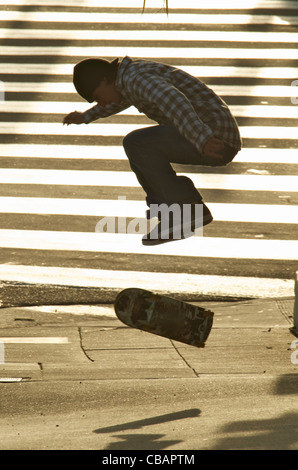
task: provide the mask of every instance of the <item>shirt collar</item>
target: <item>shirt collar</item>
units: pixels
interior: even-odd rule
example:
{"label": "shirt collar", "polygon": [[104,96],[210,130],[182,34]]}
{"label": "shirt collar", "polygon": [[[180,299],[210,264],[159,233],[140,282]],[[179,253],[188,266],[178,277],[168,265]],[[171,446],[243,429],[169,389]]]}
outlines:
{"label": "shirt collar", "polygon": [[127,56],[123,58],[119,66],[119,67],[115,83],[116,87],[121,93],[124,91],[123,80],[123,75],[127,66],[132,62],[132,59],[129,57]]}

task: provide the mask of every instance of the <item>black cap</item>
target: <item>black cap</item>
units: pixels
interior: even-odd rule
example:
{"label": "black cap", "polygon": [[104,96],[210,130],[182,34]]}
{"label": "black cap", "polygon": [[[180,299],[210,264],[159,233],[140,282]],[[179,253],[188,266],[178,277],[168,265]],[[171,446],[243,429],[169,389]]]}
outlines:
{"label": "black cap", "polygon": [[104,59],[86,59],[82,61],[75,65],[73,75],[73,83],[79,95],[83,98],[90,103],[94,101],[92,97],[93,93],[97,87],[105,77],[109,79],[114,78],[115,80],[119,60],[118,58],[110,62]]}

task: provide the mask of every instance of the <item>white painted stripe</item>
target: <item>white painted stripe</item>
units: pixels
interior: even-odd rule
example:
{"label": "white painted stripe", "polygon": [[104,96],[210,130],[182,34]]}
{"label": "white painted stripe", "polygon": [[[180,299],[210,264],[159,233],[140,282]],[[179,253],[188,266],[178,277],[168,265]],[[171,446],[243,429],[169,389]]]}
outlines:
{"label": "white painted stripe", "polygon": [[[225,67],[217,66],[192,66],[178,65],[178,67],[192,75],[203,78],[206,77],[245,77],[272,78],[297,79],[297,70],[293,67],[237,67],[229,66]],[[62,74],[71,76],[73,72],[73,66],[76,62],[75,58],[72,64],[45,64],[9,63],[5,64],[5,73],[10,74],[42,74],[57,75]]]}
{"label": "white painted stripe", "polygon": [[[29,82],[5,82],[5,92],[14,92],[18,91],[27,92],[34,92],[63,93],[74,93],[76,92],[72,83],[56,82],[33,82],[35,83]],[[86,106],[86,102],[80,104]]]}
{"label": "white painted stripe", "polygon": [[147,47],[126,47],[122,46],[108,47],[74,47],[70,46],[58,47],[50,46],[52,47],[18,46],[1,46],[1,55],[32,56],[39,55],[46,56],[50,55],[59,56],[65,55],[72,56],[76,61],[75,57],[79,57],[86,56],[86,52],[91,57],[108,57],[123,56],[140,57],[148,59],[153,58],[203,58],[212,59],[216,58],[249,59],[298,59],[298,49],[273,49],[264,49],[258,48],[254,49],[238,48],[197,48],[193,47],[179,48]]}
{"label": "white painted stripe", "polygon": [[0,337],[0,343],[7,344],[65,344],[69,343],[68,338],[66,337]]}
{"label": "white painted stripe", "polygon": [[235,156],[234,162],[249,163],[274,163],[293,164],[297,164],[297,149],[281,149],[259,148],[244,148]]}
{"label": "white painted stripe", "polygon": [[[191,292],[194,296],[200,294],[204,295],[245,296],[257,298],[272,297],[294,297],[294,281],[287,279],[256,278],[240,276],[203,275],[182,273],[165,273],[130,271],[71,268],[12,265],[0,265],[0,278],[4,281],[12,281],[33,284],[50,284],[67,286],[88,287],[111,289],[124,289],[130,287],[136,287],[168,293],[172,292],[189,294]],[[108,315],[107,308],[100,312],[87,310],[87,306],[80,306],[80,313]],[[65,308],[61,307],[59,312]],[[52,308],[57,309],[57,305]],[[32,306],[27,308],[31,310]]]}
{"label": "white painted stripe", "polygon": [[[130,172],[92,171],[66,170],[45,170],[23,169],[8,169],[4,168],[0,170],[0,183],[7,184],[16,184],[69,185],[88,186],[139,187],[139,184],[134,173]],[[180,174],[190,177],[196,186],[202,189],[213,189],[267,191],[288,191],[298,192],[297,176],[289,175],[234,175],[212,174],[189,174],[184,172]]]}
{"label": "white painted stripe", "polygon": [[101,146],[59,145],[17,144],[0,144],[0,155],[7,157],[17,157],[34,158],[36,157],[44,159],[52,158],[57,159],[63,158],[70,159],[106,159],[110,160],[115,159],[127,159],[126,155],[122,146]]}
{"label": "white painted stripe", "polygon": [[35,12],[1,11],[1,20],[11,22],[20,20],[29,23],[34,27],[34,22],[50,22],[71,23],[75,22],[88,23],[129,23],[133,24],[137,23],[152,24],[160,23],[163,24],[212,24],[217,25],[220,21],[220,24],[255,24],[278,25],[289,25],[293,26],[298,24],[298,16],[260,15],[250,14],[220,14],[220,18],[218,14],[192,14],[176,13],[170,10],[168,16],[163,12],[148,13],[142,14],[140,7],[140,12],[136,13],[92,13],[92,19],[89,12]]}
{"label": "white painted stripe", "polygon": [[0,341],[0,364],[4,364],[5,362],[5,350],[4,343]]}
{"label": "white painted stripe", "polygon": [[[88,107],[86,103],[78,102],[74,102],[36,101],[5,101],[0,103],[0,111],[7,113],[28,113],[51,114],[61,114],[61,121],[63,116],[74,110],[84,112]],[[16,86],[17,91],[21,91],[21,84],[17,88]],[[31,83],[31,92],[34,87]],[[126,110],[132,112],[129,108]],[[129,115],[128,112],[125,114]],[[8,91],[6,88],[6,92]]]}
{"label": "white painted stripe", "polygon": [[146,208],[145,201],[113,200],[79,199],[47,198],[0,197],[0,213],[20,213],[43,214],[55,214],[89,216],[99,216],[132,217],[144,217]]}
{"label": "white painted stripe", "polygon": [[29,312],[36,311],[34,312],[51,313],[56,315],[66,314],[64,313],[75,315],[91,315],[103,317],[107,317],[116,319],[116,315],[114,310],[113,305],[109,304],[97,305],[52,305],[38,306],[22,307],[22,310],[28,310]]}
{"label": "white painted stripe", "polygon": [[277,224],[285,223],[298,224],[298,205],[294,206],[255,204],[234,204],[212,203],[207,202],[215,221],[246,222],[271,223],[279,223]]}
{"label": "white painted stripe", "polygon": [[[297,97],[298,91],[297,83],[296,86],[291,86],[291,82],[286,86],[278,86],[274,85],[268,86],[237,86],[215,85],[211,87],[220,95],[228,95],[237,96],[241,95],[256,96],[264,97],[264,99],[269,96],[272,97]],[[289,106],[291,103],[289,99]]]}
{"label": "white painted stripe", "polygon": [[[195,76],[202,77],[235,77],[272,78],[282,78],[295,79],[297,78],[297,74],[296,70],[292,67],[248,67],[244,67],[230,66],[232,67],[208,66],[204,67],[198,66],[185,66],[181,65],[180,68],[191,74]],[[6,64],[6,66],[10,64]]]}
{"label": "white painted stripe", "polygon": [[[262,105],[258,106],[256,105],[240,106],[231,105],[229,108],[235,117],[245,117],[268,118],[272,119],[277,118],[284,118],[289,119],[294,118],[298,118],[298,106],[292,106],[294,105],[286,106],[282,106]],[[296,93],[298,96],[298,87]],[[294,92],[292,96],[295,96],[295,92]]]}
{"label": "white painted stripe", "polygon": [[292,139],[297,140],[297,132],[295,127],[285,127],[279,126],[281,127],[271,126],[239,126],[240,131],[242,138],[274,139]]}
{"label": "white painted stripe", "polygon": [[[298,91],[297,85],[292,87],[290,82],[289,85],[285,86],[270,85],[266,86],[246,85],[239,86],[233,85],[212,85],[212,88],[218,95],[239,96],[282,97],[297,97]],[[58,82],[40,82],[36,83],[28,82],[6,82],[4,85],[4,92],[21,92],[44,93],[64,93],[62,94],[71,93],[76,93],[72,83]],[[77,102],[75,103],[67,102],[67,105],[77,106],[78,105],[85,109],[89,104]],[[1,107],[4,112],[5,108],[6,102],[3,102]],[[55,102],[51,102],[50,106],[55,106]],[[289,106],[291,103],[289,99]],[[65,104],[61,103],[60,106]],[[46,107],[47,102],[45,102]]]}
{"label": "white painted stripe", "polygon": [[35,250],[50,250],[73,251],[124,253],[165,255],[220,258],[247,259],[298,260],[298,240],[271,240],[200,237],[193,237],[186,240],[181,240],[171,243],[150,247],[142,246],[141,241],[141,234],[90,233],[23,230],[0,230],[0,245],[4,248],[17,248]]}
{"label": "white painted stripe", "polygon": [[[0,144],[0,155],[7,157],[15,157],[34,158],[36,157],[44,159],[51,158],[58,159],[62,158],[67,159],[92,159],[107,160],[115,159],[126,160],[127,158],[122,146],[107,146],[65,145],[50,145],[28,144]],[[234,162],[265,163],[297,164],[297,149],[284,149],[252,148],[244,148],[235,157]],[[290,167],[288,172],[291,173]]]}
{"label": "white painted stripe", "polygon": [[[150,41],[200,41],[204,42],[209,41],[220,43],[226,41],[233,42],[235,48],[239,42],[271,43],[274,48],[274,43],[281,44],[281,43],[298,42],[298,33],[292,32],[287,33],[266,31],[267,32],[243,32],[239,31],[235,32],[227,31],[178,31],[157,30],[152,31],[146,30],[94,30],[86,29],[70,30],[56,29],[54,40],[65,40],[69,41],[76,40],[112,40],[149,41],[148,46],[150,46]],[[19,39],[53,39],[53,34],[52,30],[46,29],[18,29],[0,28],[0,38]]]}
{"label": "white painted stripe", "polygon": [[[99,120],[101,121],[79,126],[75,125],[65,126],[61,123],[52,123],[4,122],[0,122],[0,134],[8,134],[13,135],[18,134],[41,135],[90,136],[118,136],[123,137],[134,130],[149,127],[156,124],[122,124],[124,123],[110,124],[103,120]],[[272,139],[297,139],[297,132],[295,127],[259,126],[239,126],[241,136],[245,138]]]}
{"label": "white painted stripe", "polygon": [[[225,10],[234,9],[240,10],[249,8],[253,9],[259,7],[271,9],[278,8],[288,9],[296,8],[298,4],[298,1],[278,1],[274,0],[269,2],[266,0],[249,0],[249,3],[242,4],[237,0],[229,0],[225,6]],[[0,5],[23,5],[60,6],[59,0],[0,0]],[[106,0],[83,0],[63,0],[63,6],[66,7],[74,6],[81,7],[107,7],[107,3]],[[141,9],[139,0],[126,0],[125,4],[122,0],[109,0],[108,7],[134,8]],[[193,0],[184,0],[183,4],[183,8],[192,9],[204,9],[206,6],[194,4]],[[207,7],[209,9],[218,9],[222,10],[222,0],[209,0]],[[150,4],[147,4],[146,8],[156,8],[161,9],[161,0],[150,0]],[[170,9],[182,8],[180,0],[171,0]]]}
{"label": "white painted stripe", "polygon": [[[80,102],[30,101],[5,101],[5,104],[0,102],[0,111],[7,113],[25,113],[54,114],[60,114],[63,116],[74,110],[80,111],[84,111],[89,107],[84,103]],[[231,105],[229,107],[234,116],[239,117],[244,117],[285,118],[289,119],[294,118],[298,119],[298,106],[289,105],[291,106],[253,105]],[[138,110],[132,106],[117,114],[124,116],[133,116],[137,117],[142,116]],[[21,91],[22,86],[18,85],[17,90]],[[296,96],[294,91],[292,96]],[[298,96],[298,87],[296,93]]]}
{"label": "white painted stripe", "polygon": [[[0,197],[0,213],[31,214],[71,215],[86,216],[97,216],[129,218],[144,218],[146,207],[145,201],[113,200],[79,199],[51,198],[21,197]],[[298,224],[298,205],[282,205],[248,204],[210,203],[206,200],[215,220],[222,221],[245,222],[278,223],[285,223]]]}
{"label": "white painted stripe", "polygon": [[[0,383],[12,383],[21,382],[22,380],[22,378],[13,377],[0,377]],[[23,368],[23,364],[18,363],[16,364],[20,365],[18,366]],[[12,364],[15,364],[13,363],[9,363],[10,368]]]}
{"label": "white painted stripe", "polygon": [[[50,113],[66,115],[69,112],[75,109],[78,111],[84,111],[89,108],[86,102],[78,101],[75,102],[71,101],[67,101],[63,102],[59,101],[5,101],[4,103],[0,101],[0,110],[4,112],[25,112],[29,113],[32,112],[44,114],[52,114]],[[132,106],[116,114],[118,115],[131,116],[140,116],[140,112],[133,106]],[[21,85],[16,85],[15,91],[20,91]],[[32,82],[27,91],[31,89],[31,91],[33,86]],[[46,88],[43,90],[46,91]],[[295,108],[294,106],[291,107]]]}
{"label": "white painted stripe", "polygon": [[112,135],[116,135],[123,136],[133,130],[148,127],[148,125],[144,124],[109,124],[102,120],[99,122],[91,123],[87,125],[75,126],[77,125],[63,126],[62,123],[38,123],[0,122],[0,134],[26,134],[37,135],[41,134],[52,135],[88,135],[92,136],[105,135],[105,136]]}

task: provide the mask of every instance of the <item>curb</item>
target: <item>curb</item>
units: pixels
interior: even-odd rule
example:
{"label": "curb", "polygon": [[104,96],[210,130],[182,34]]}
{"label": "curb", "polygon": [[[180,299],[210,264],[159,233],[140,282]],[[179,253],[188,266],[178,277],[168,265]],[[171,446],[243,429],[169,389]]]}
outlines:
{"label": "curb", "polygon": [[[86,287],[80,286],[64,286],[52,284],[33,284],[11,281],[2,281],[0,285],[0,308],[28,306],[49,305],[102,304],[114,303],[116,297],[123,288]],[[250,296],[241,297],[228,295],[217,295],[198,293],[176,292],[168,290],[161,290],[155,289],[154,292],[162,295],[166,295],[186,302],[209,301],[227,302],[252,300],[255,298]]]}
{"label": "curb", "polygon": [[65,286],[50,284],[30,284],[10,281],[6,282],[2,281],[0,285],[0,308],[28,306],[55,305],[93,304],[108,303],[113,303],[119,291],[118,289],[111,289],[99,287],[97,288],[91,287]]}
{"label": "curb", "polygon": [[[0,308],[29,306],[56,305],[110,304],[114,303],[116,297],[123,288],[121,287],[108,288],[104,287],[95,287],[73,286],[37,283],[33,284],[14,281],[1,281],[0,286]],[[293,299],[294,297],[285,296],[273,297],[241,296],[217,294],[205,294],[201,292],[194,293],[188,292],[176,292],[173,290],[165,290],[151,289],[155,293],[175,298],[182,301],[191,302],[236,302],[257,300],[255,301],[278,300]],[[298,316],[298,279],[295,284],[296,290],[296,313]],[[296,318],[295,328],[297,328],[298,317],[294,317]]]}

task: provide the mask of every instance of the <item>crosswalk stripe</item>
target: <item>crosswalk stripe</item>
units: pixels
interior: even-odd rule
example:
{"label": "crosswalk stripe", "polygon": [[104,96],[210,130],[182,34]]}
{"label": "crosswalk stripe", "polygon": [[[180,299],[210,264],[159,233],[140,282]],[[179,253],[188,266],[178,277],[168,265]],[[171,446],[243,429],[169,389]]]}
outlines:
{"label": "crosswalk stripe", "polygon": [[[236,118],[239,117],[251,117],[274,118],[285,118],[289,119],[298,117],[298,106],[284,106],[256,105],[242,106],[232,105],[229,106],[231,111]],[[294,92],[291,96],[296,97],[298,92]]]}
{"label": "crosswalk stripe", "polygon": [[[47,159],[51,158],[58,159],[62,158],[75,159],[127,159],[126,155],[122,146],[106,146],[62,145],[53,145],[49,146],[47,145],[29,144],[25,145],[21,144],[0,144],[0,155],[5,155],[5,157],[24,157],[28,159],[37,157],[43,159]],[[288,161],[293,162],[290,154]]]}
{"label": "crosswalk stripe", "polygon": [[[0,111],[7,113],[24,113],[53,114],[65,116],[69,110],[86,111],[86,103],[65,101],[66,102],[54,101],[6,101],[5,104],[0,103]],[[291,106],[253,105],[230,105],[229,108],[235,117],[244,117],[248,118],[253,117],[271,118],[273,117],[277,118],[294,119],[298,119],[298,106],[289,105]],[[132,116],[139,117],[140,113],[135,108],[131,107],[118,114],[122,116]],[[293,91],[291,96],[296,97],[298,94],[298,88],[297,91]],[[16,91],[24,91],[20,85]],[[30,122],[30,115],[25,118]],[[287,91],[288,95],[291,92]]]}
{"label": "crosswalk stripe", "polygon": [[205,275],[181,273],[166,273],[131,271],[92,269],[53,267],[14,265],[0,265],[0,276],[3,281],[14,281],[32,284],[40,283],[44,284],[67,285],[82,287],[88,287],[112,289],[119,289],[133,286],[152,290],[169,291],[171,286],[175,286],[175,293],[186,294],[192,292],[193,296],[200,294],[207,295],[219,295],[241,297],[270,297],[274,291],[277,297],[289,297],[293,295],[294,284],[292,280],[285,279],[255,278],[250,278],[242,276],[231,276]]}
{"label": "crosswalk stripe", "polygon": [[[280,48],[281,44],[293,43],[298,41],[298,33],[293,32],[289,35],[288,33],[239,31],[235,32],[231,31],[154,31],[154,36],[150,30],[105,30],[99,30],[79,29],[79,41],[90,40],[95,41],[100,40],[104,40],[114,41],[119,40],[148,42],[145,46],[149,46],[156,41],[182,41],[182,45],[188,41],[203,42],[201,43],[210,42],[214,43],[230,42],[229,47],[236,47],[237,42],[246,42],[248,47],[250,42],[255,42],[254,47],[262,47],[265,43]],[[51,30],[45,29],[20,29],[0,28],[0,38],[40,40],[46,39],[51,40],[65,40],[69,41],[78,40],[78,32],[75,30],[64,30],[61,28],[55,31],[55,35],[54,39]],[[174,47],[170,43],[167,47]]]}
{"label": "crosswalk stripe", "polygon": [[[62,126],[62,123],[53,123],[3,122],[0,123],[0,134],[14,134],[45,135],[59,135],[72,136],[76,135],[85,136],[118,136],[123,137],[134,130],[155,125],[155,123],[149,124],[125,124],[121,123],[111,124],[104,121],[91,123],[86,126]],[[288,127],[266,126],[239,126],[242,138],[247,138],[279,139],[290,139],[297,140],[297,133],[295,128]]]}
{"label": "crosswalk stripe", "polygon": [[[132,187],[139,187],[139,184],[134,173],[122,171],[115,172],[111,171],[48,170],[24,169],[10,169],[2,168],[0,171],[0,183],[5,184],[21,184],[62,185],[95,186]],[[287,175],[244,175],[210,174],[191,174],[182,172],[184,173],[180,173],[192,179],[197,188],[205,189],[247,190],[260,191],[298,191],[297,180],[297,176]]]}
{"label": "crosswalk stripe", "polygon": [[[227,95],[230,96],[257,96],[264,97],[268,96],[275,97],[297,97],[297,82],[295,86],[283,86],[269,85],[265,86],[247,85],[238,86],[234,85],[213,85],[212,87],[216,93],[223,97]],[[46,82],[36,83],[32,84],[32,82],[27,83],[25,82],[5,82],[5,93],[10,92],[30,92],[34,91],[34,93],[51,93],[55,94],[59,93],[68,94],[76,92],[72,83]],[[289,99],[289,105],[292,103]],[[1,107],[4,107],[3,103]]]}
{"label": "crosswalk stripe", "polygon": [[1,246],[8,248],[19,248],[33,250],[52,250],[120,253],[149,254],[157,254],[162,255],[218,258],[251,259],[296,260],[298,251],[298,240],[269,240],[202,237],[195,237],[185,240],[180,240],[172,243],[147,247],[140,244],[140,233],[105,233],[65,232],[29,230],[11,230],[0,229]]}
{"label": "crosswalk stripe", "polygon": [[[176,57],[187,58],[203,58],[212,59],[219,58],[242,59],[286,59],[297,60],[298,56],[298,51],[294,49],[268,49],[224,48],[199,48],[191,47],[183,48],[175,47],[177,48],[133,47],[94,47],[92,46],[87,48],[89,57],[114,57],[118,55],[125,56],[149,58],[178,58]],[[53,55],[66,55],[74,57],[83,57],[86,53],[86,47],[81,47],[64,46],[58,47],[53,46],[47,47],[43,47],[33,46],[29,48],[26,46],[1,46],[1,55],[31,56],[40,55],[44,56]]]}
{"label": "crosswalk stripe", "polygon": [[54,135],[87,135],[91,136],[102,135],[108,136],[113,135],[123,136],[137,128],[141,128],[149,126],[141,124],[109,124],[102,120],[100,123],[91,123],[87,126],[62,126],[62,123],[47,123],[9,122],[1,122],[0,127],[0,134],[24,134],[37,135],[41,134]]}
{"label": "crosswalk stripe", "polygon": [[[0,279],[4,281],[37,282],[93,286],[120,289],[133,283],[141,287],[169,289],[169,284],[184,292],[257,296],[277,294],[291,296],[293,287],[290,279],[270,279],[266,276],[276,277],[274,269],[279,269],[279,277],[289,277],[297,256],[298,241],[294,231],[298,223],[297,180],[296,120],[298,115],[295,61],[297,57],[298,2],[283,1],[268,2],[253,0],[248,3],[230,0],[223,10],[222,0],[211,0],[204,6],[190,0],[171,0],[169,16],[165,14],[161,0],[150,0],[146,5],[146,13],[141,14],[140,0],[119,1],[89,0],[65,0],[61,6],[54,0],[0,0],[0,24],[1,60],[4,65],[0,86],[4,99],[0,104],[3,119],[0,125],[0,155],[4,168],[0,169],[0,215],[4,225],[0,232],[0,242],[4,257],[11,265],[0,264]],[[62,126],[62,116],[75,109],[83,111],[88,107],[76,94],[72,82],[73,65],[85,56],[120,57],[126,55],[171,63],[202,79],[227,101],[239,124],[245,147],[226,170],[219,168],[196,173],[178,172],[191,178],[197,188],[206,190],[206,202],[223,233],[205,230],[204,236],[150,248],[141,245],[141,233],[145,232],[145,204],[140,186],[133,172],[128,171],[128,162],[121,144],[122,137],[132,130],[153,125],[134,108],[123,111],[119,116],[86,126]],[[117,228],[118,233],[98,233],[92,216],[99,219],[128,218],[125,233]],[[241,261],[246,268],[250,261],[259,268],[246,271],[256,278],[226,276],[223,267],[227,260],[237,260],[228,267],[228,274],[241,273]],[[92,260],[91,267],[109,266],[107,270],[79,268],[70,253]],[[168,258],[178,261],[180,274],[172,272],[174,268]],[[123,271],[116,271],[118,253]],[[202,258],[209,265],[206,269],[197,261]],[[88,231],[79,225],[88,219]],[[155,268],[143,264],[150,258]],[[182,272],[187,265],[191,275]],[[69,267],[49,266],[60,263]],[[45,262],[46,266],[29,266]],[[209,272],[223,275],[207,276]],[[125,265],[124,258],[133,262]],[[40,6],[50,8],[40,11]]]}
{"label": "crosswalk stripe", "polygon": [[[278,79],[282,78],[287,79],[297,79],[297,73],[294,67],[253,67],[221,66],[215,65],[201,66],[178,64],[179,68],[197,77],[220,77],[224,78],[228,77],[241,78],[253,78],[258,77],[258,79],[273,78]],[[57,63],[50,64],[42,63],[38,64],[30,63],[9,63],[5,64],[5,73],[10,74],[17,74],[21,76],[23,74],[46,74],[51,76],[60,75],[69,75],[69,79],[71,80],[73,70],[73,66],[77,61],[74,57],[71,64]],[[89,57],[88,49],[87,54]]]}
{"label": "crosswalk stripe", "polygon": [[[283,25],[289,25],[293,26],[298,24],[298,16],[290,16],[284,15],[280,17],[276,15],[220,14],[220,19],[218,14],[193,14],[170,12],[168,16],[165,16],[164,12],[149,13],[143,14],[140,11],[136,13],[117,12],[109,13],[92,13],[92,22],[101,24],[108,23],[114,23],[134,24],[138,23],[151,24],[161,23],[162,24],[200,24],[217,25],[218,23],[226,25],[237,24],[237,25],[250,24]],[[1,21],[9,21],[9,22],[21,20],[30,23],[34,28],[34,22],[77,23],[90,23],[90,14],[87,12],[59,12],[59,15],[50,11],[44,12],[32,12],[22,11],[21,14],[17,11],[1,11]]]}
{"label": "crosswalk stripe", "polygon": [[[82,145],[63,145],[63,148],[59,145],[19,144],[0,144],[0,155],[7,157],[24,157],[27,159],[33,158],[46,159],[59,159],[63,157],[65,159],[74,159],[123,160],[127,160],[124,150],[122,146],[104,146],[98,145],[94,146]],[[285,164],[297,164],[297,149],[255,148],[244,148],[235,157],[234,162],[265,163],[267,164],[283,162]],[[291,168],[289,172],[291,173]]]}
{"label": "crosswalk stripe", "polygon": [[[146,207],[144,201],[79,199],[20,197],[0,197],[0,213],[56,214],[88,216],[123,217],[123,213],[127,217],[131,217],[140,218],[144,217]],[[255,204],[210,203],[206,200],[215,220],[239,222],[285,223],[298,224],[298,206]]]}
{"label": "crosswalk stripe", "polygon": [[65,344],[69,343],[69,341],[67,337],[0,337],[0,343],[5,344],[13,344],[17,343],[24,344]]}
{"label": "crosswalk stripe", "polygon": [[[280,8],[285,9],[292,9],[296,2],[289,0],[288,1],[276,0],[272,3],[265,0],[250,0],[249,5],[245,4],[241,4],[238,0],[230,0],[225,6],[225,10],[242,10],[259,8],[272,10]],[[0,0],[0,5],[17,5],[21,6],[30,4],[42,6],[52,6],[57,7],[57,0],[10,0]],[[64,0],[63,5],[65,8],[70,7],[107,7],[106,0],[84,0],[83,6],[81,0]],[[140,4],[139,0],[126,0],[125,4],[121,5],[122,8],[136,8],[140,11]],[[222,0],[208,0],[208,8],[222,10]],[[183,8],[198,10],[200,7],[191,0],[184,0],[183,4]],[[150,6],[148,3],[147,7],[161,9],[161,0],[150,0]],[[170,9],[181,9],[181,2],[178,0],[171,0]],[[119,7],[119,0],[109,0],[109,8],[115,7]]]}

